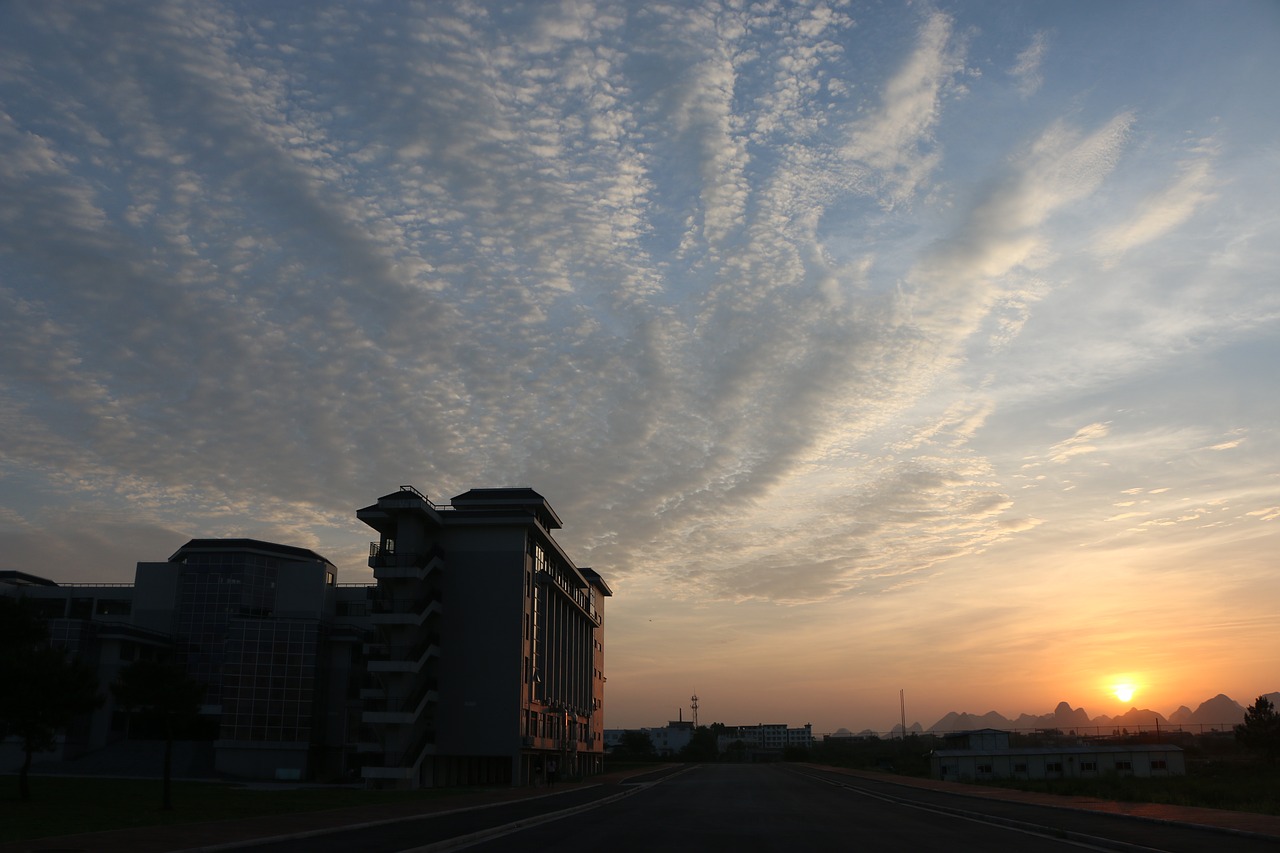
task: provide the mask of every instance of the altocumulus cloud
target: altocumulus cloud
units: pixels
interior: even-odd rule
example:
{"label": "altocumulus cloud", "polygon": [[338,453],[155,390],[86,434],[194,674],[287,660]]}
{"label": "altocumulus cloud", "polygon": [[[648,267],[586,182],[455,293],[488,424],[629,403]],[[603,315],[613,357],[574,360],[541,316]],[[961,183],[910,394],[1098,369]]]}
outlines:
{"label": "altocumulus cloud", "polygon": [[[1194,261],[1172,268],[1162,301],[1133,256],[1165,248],[1187,258],[1187,234],[1223,205],[1217,179],[1232,172],[1230,128],[1198,111],[1171,128],[1070,73],[1072,30],[1041,25],[991,41],[963,9],[884,12],[854,4],[334,4],[174,3],[8,4],[0,14],[0,420],[0,538],[20,569],[57,524],[54,507],[75,511],[117,578],[189,535],[254,535],[314,547],[352,569],[361,563],[353,508],[406,481],[442,497],[470,486],[532,484],[571,522],[563,538],[583,563],[682,598],[799,603],[907,588],[952,563],[1053,524],[1051,507],[1018,504],[1024,458],[1071,462],[1124,430],[1123,417],[1095,398],[1027,428],[1019,420],[1038,406],[1101,394],[1172,354],[1274,326],[1276,298],[1260,289],[1262,262],[1250,244],[1217,261],[1240,273],[1230,299],[1215,304]],[[1124,318],[1157,303],[1164,319],[1135,329]],[[1240,218],[1261,203],[1249,194],[1234,201]],[[1262,497],[1249,518],[1275,518]],[[981,438],[1017,436],[999,448]]]}

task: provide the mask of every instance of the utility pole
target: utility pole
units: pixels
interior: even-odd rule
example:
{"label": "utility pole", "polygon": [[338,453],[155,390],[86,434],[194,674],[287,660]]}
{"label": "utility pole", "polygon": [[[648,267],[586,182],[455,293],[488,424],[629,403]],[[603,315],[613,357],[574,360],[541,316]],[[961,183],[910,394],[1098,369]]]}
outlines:
{"label": "utility pole", "polygon": [[693,727],[696,730],[698,726],[698,697],[696,693],[691,696],[691,706]]}
{"label": "utility pole", "polygon": [[906,726],[905,705],[905,693],[904,689],[900,689],[900,699],[901,721],[902,738],[905,740],[907,732]]}

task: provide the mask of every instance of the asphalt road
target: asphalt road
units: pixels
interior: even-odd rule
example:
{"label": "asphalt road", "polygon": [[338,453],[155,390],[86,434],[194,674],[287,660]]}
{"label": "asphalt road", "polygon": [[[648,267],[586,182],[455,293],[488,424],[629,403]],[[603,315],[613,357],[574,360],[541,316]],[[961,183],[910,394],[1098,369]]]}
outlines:
{"label": "asphalt road", "polygon": [[1276,842],[1119,816],[972,798],[884,783],[793,765],[694,765],[676,772],[639,778],[636,784],[597,787],[486,808],[242,849],[256,853],[322,853],[357,850],[373,853],[430,853],[465,849],[479,853],[520,850],[566,853],[628,853],[632,851],[841,851],[911,853],[930,851],[1077,851],[1083,849],[1184,853],[1280,850]]}

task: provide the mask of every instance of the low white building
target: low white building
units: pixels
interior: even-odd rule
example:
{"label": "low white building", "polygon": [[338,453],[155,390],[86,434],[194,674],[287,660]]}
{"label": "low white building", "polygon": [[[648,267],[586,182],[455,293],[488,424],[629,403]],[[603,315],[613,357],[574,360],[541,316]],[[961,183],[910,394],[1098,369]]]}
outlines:
{"label": "low white building", "polygon": [[990,729],[956,733],[946,738],[947,746],[930,754],[933,778],[950,781],[976,781],[1005,778],[1042,779],[1099,777],[1110,773],[1142,777],[1185,775],[1185,758],[1181,748],[1167,744],[1081,745],[1034,747],[1010,747],[1008,733]]}
{"label": "low white building", "polygon": [[656,753],[661,756],[668,757],[679,754],[691,742],[694,732],[694,726],[692,722],[680,721],[669,721],[666,727],[646,729]]}
{"label": "low white building", "polygon": [[622,745],[627,731],[638,731],[647,735],[657,755],[668,757],[678,755],[692,740],[694,729],[692,722],[680,721],[671,721],[664,727],[647,727],[636,730],[610,729],[604,731],[604,746],[607,753]]}

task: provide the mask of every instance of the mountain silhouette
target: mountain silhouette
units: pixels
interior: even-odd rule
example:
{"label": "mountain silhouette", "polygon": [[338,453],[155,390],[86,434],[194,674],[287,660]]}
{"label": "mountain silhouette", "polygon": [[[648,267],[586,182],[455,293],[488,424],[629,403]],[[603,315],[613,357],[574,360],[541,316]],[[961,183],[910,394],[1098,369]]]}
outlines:
{"label": "mountain silhouette", "polygon": [[[1188,722],[1192,724],[1210,724],[1214,722],[1233,721],[1242,721],[1245,713],[1245,707],[1223,694],[1218,695],[1202,703],[1194,712],[1190,712]],[[1270,694],[1274,697],[1280,694]]]}
{"label": "mountain silhouette", "polygon": [[[966,712],[950,712],[924,731],[935,732],[952,732],[986,728],[1007,729],[1058,729],[1064,731],[1079,729],[1151,729],[1157,727],[1199,727],[1227,729],[1243,721],[1246,708],[1223,693],[1201,703],[1194,712],[1184,705],[1167,718],[1157,711],[1134,707],[1122,714],[1114,717],[1103,715],[1091,718],[1083,708],[1073,708],[1067,701],[1060,702],[1052,712],[1040,715],[1022,714],[1011,720],[994,711],[979,715]],[[1280,708],[1280,691],[1264,695]],[[909,727],[909,731],[919,731],[921,726],[917,723]],[[902,730],[900,725],[895,727],[895,732]]]}

